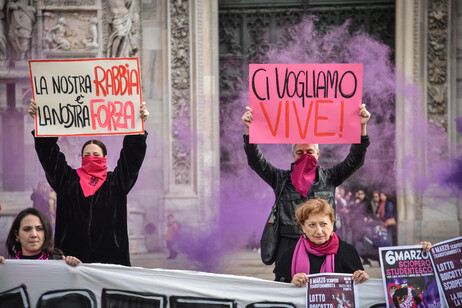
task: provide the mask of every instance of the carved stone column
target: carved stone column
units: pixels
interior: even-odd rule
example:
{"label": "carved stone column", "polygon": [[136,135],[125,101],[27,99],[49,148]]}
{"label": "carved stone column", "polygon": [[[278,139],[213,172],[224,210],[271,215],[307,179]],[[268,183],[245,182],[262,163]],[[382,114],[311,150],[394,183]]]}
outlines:
{"label": "carved stone column", "polygon": [[[407,173],[420,173],[424,167],[420,164],[423,151],[423,145],[418,143],[413,137],[414,122],[418,120],[414,118],[414,108],[418,108],[418,114],[422,114],[425,106],[411,103],[419,100],[418,93],[414,93],[411,97],[398,89],[396,99],[396,149],[397,189],[398,241],[398,245],[413,243],[420,236],[422,228],[422,202],[420,196],[415,190],[412,180]],[[423,78],[423,64],[424,60],[423,49],[423,29],[421,25],[424,18],[423,7],[423,2],[418,0],[411,1],[399,0],[396,3],[396,56],[397,78],[405,78],[420,87],[424,87]],[[409,171],[407,157],[415,156],[417,164]]]}
{"label": "carved stone column", "polygon": [[[449,62],[451,27],[455,23],[451,22],[452,8],[448,0],[429,0],[427,4],[426,12],[427,20],[426,47],[427,53],[426,57],[427,63],[426,77],[427,113],[431,129],[427,143],[428,169],[431,165],[430,161],[441,161],[446,162],[451,160],[450,145],[448,126],[450,119],[448,98],[451,84],[449,70],[450,66]],[[423,217],[425,225],[422,236],[433,242],[439,241],[460,235],[457,204],[458,200],[447,187],[432,185],[426,189],[423,198]],[[437,135],[432,132],[438,131]]]}
{"label": "carved stone column", "polygon": [[[193,228],[198,227],[210,230],[208,224],[218,211],[219,171],[218,76],[218,9],[216,0],[202,1],[170,0],[167,7],[168,17],[168,92],[165,127],[168,138],[168,152],[165,156],[165,190],[164,207],[166,214],[172,211],[179,220],[188,221]],[[180,217],[188,211],[188,219]]]}
{"label": "carved stone column", "polygon": [[[449,23],[450,7],[447,0],[411,1],[400,0],[396,2],[397,7],[396,46],[396,65],[399,73],[420,87],[421,92],[410,93],[398,88],[396,106],[396,130],[398,195],[397,199],[399,226],[398,244],[411,244],[423,240],[435,242],[456,236],[459,232],[459,223],[456,218],[457,214],[456,200],[450,198],[450,193],[438,186],[431,183],[418,193],[415,188],[420,176],[429,178],[435,161],[448,159],[448,85],[449,81],[448,70]],[[425,127],[427,134],[420,133],[416,137],[416,127]]]}
{"label": "carved stone column", "polygon": [[[452,34],[450,42],[450,71],[450,89],[449,110],[450,120],[448,123],[448,128],[450,144],[450,152],[452,157],[461,157],[462,149],[462,68],[462,2],[454,0],[451,1],[452,9],[451,19],[455,21],[449,24],[455,28],[450,29],[450,33]],[[460,233],[462,230],[462,198],[457,199],[458,207],[459,231]]]}
{"label": "carved stone column", "polygon": [[5,82],[4,87],[6,91],[6,101],[0,104],[1,128],[3,133],[1,139],[3,152],[2,157],[2,170],[4,170],[2,180],[3,186],[3,190],[8,192],[21,191],[25,190],[25,166],[24,127],[24,114],[29,101],[31,97],[30,85],[27,79],[10,79]]}

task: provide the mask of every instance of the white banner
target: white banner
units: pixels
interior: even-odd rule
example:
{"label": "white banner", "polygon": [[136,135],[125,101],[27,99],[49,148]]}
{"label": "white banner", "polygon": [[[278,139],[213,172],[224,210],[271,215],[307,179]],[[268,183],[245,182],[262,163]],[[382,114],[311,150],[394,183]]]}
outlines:
{"label": "white banner", "polygon": [[[256,278],[248,277],[179,270],[150,269],[102,264],[81,264],[74,268],[61,261],[6,260],[5,264],[0,264],[0,307],[7,303],[14,303],[14,307],[28,307],[19,305],[20,301],[28,299],[29,307],[65,307],[71,300],[74,307],[80,307],[75,303],[82,303],[81,307],[118,307],[124,305],[142,307],[208,307],[212,308],[219,307],[306,307],[306,288],[300,288],[288,283],[275,282]],[[384,307],[385,300],[381,279],[371,279],[358,287],[359,307],[371,307],[378,304],[383,304],[375,307]]]}

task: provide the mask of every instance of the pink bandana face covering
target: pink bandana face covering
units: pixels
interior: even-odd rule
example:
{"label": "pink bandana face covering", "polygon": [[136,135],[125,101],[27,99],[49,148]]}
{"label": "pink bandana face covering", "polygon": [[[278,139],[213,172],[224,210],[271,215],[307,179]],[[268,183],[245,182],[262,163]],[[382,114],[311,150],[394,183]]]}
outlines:
{"label": "pink bandana face covering", "polygon": [[309,191],[311,186],[315,179],[316,173],[317,161],[315,157],[311,154],[305,153],[299,158],[295,161],[291,175],[291,181],[297,191],[304,197],[306,197]]}
{"label": "pink bandana face covering", "polygon": [[80,184],[83,191],[85,197],[87,197],[95,194],[105,181],[107,177],[107,168],[106,164],[107,162],[107,158],[90,155],[86,157],[82,157],[82,167],[76,170],[80,178]]}

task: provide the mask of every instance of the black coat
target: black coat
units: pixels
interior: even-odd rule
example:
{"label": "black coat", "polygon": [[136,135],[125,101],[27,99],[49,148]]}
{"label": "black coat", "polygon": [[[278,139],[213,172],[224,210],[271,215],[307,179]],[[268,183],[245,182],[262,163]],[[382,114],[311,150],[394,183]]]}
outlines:
{"label": "black coat", "polygon": [[[340,239],[339,240],[339,248],[334,260],[334,269],[335,273],[353,273],[357,270],[364,270],[361,260],[354,246]],[[287,249],[283,254],[280,260],[280,275],[283,278],[279,281],[287,282],[291,282],[292,278],[291,271],[292,261],[294,250]],[[318,274],[326,257],[324,256],[316,256],[309,253],[310,267],[310,274]]]}
{"label": "black coat", "polygon": [[365,156],[368,147],[370,143],[368,136],[361,136],[361,144],[351,144],[349,155],[342,161],[330,168],[324,168],[318,165],[315,179],[311,186],[306,198],[297,192],[290,180],[290,175],[293,170],[285,170],[276,168],[264,158],[263,154],[257,144],[249,144],[249,136],[244,134],[244,147],[247,157],[249,166],[267,183],[272,187],[276,197],[279,192],[285,178],[289,178],[283,188],[280,200],[278,205],[279,213],[279,229],[281,238],[276,259],[276,266],[274,271],[278,277],[278,262],[282,252],[289,248],[293,250],[297,241],[301,234],[301,230],[295,226],[295,211],[298,205],[309,199],[318,197],[327,200],[331,206],[335,209],[335,188],[341,184],[364,164]]}
{"label": "black coat", "polygon": [[60,249],[67,255],[75,256],[83,262],[113,263],[130,266],[129,247],[127,225],[127,195],[136,182],[146,151],[146,141],[147,133],[140,135],[126,135],[117,165],[113,172],[108,172],[106,180],[94,195],[85,197],[80,185],[80,178],[75,170],[68,165],[64,155],[57,144],[58,138],[35,138],[35,145],[36,151],[50,185],[55,191],[57,195],[57,206],[55,236],[55,247]]}

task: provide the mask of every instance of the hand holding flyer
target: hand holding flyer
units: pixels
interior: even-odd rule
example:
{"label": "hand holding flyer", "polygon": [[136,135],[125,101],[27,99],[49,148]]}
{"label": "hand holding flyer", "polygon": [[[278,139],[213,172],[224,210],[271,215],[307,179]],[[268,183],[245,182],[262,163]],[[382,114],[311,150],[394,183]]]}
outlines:
{"label": "hand holding flyer", "polygon": [[307,289],[307,307],[359,307],[358,302],[358,293],[357,286],[354,282],[349,274],[341,274],[326,273],[322,274],[314,274],[308,276]]}
{"label": "hand holding flyer", "polygon": [[439,285],[441,291],[445,296],[446,305],[450,307],[457,307],[462,306],[462,237],[458,237],[453,239],[436,244],[431,248],[431,258],[436,271]]}
{"label": "hand holding flyer", "polygon": [[422,245],[406,246],[380,247],[379,252],[385,296],[387,303],[387,307],[420,307],[419,304],[423,303],[425,307],[440,307],[441,301],[434,271],[430,258],[430,253],[424,250]]}

